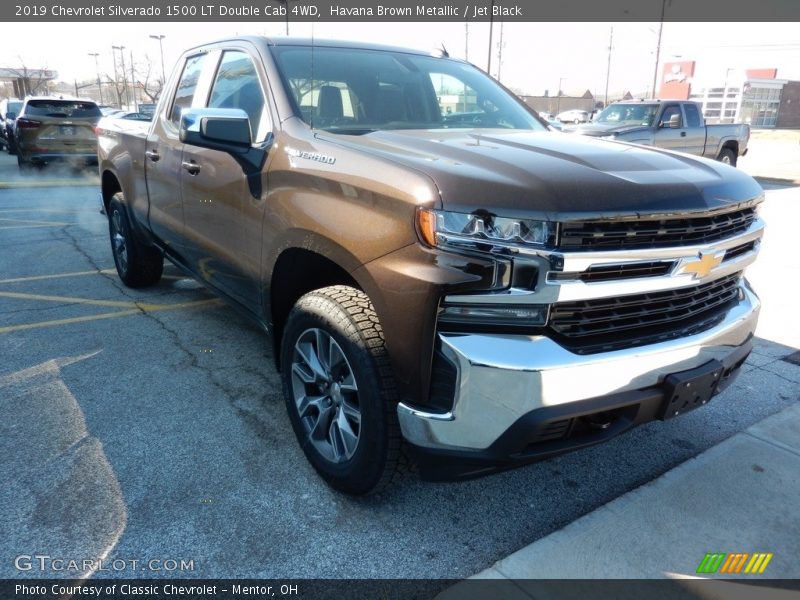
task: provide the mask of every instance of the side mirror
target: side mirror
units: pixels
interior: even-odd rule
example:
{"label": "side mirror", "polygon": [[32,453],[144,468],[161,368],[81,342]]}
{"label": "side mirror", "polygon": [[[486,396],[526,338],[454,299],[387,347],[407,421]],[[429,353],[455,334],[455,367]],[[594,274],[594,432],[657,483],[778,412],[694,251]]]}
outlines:
{"label": "side mirror", "polygon": [[180,118],[179,136],[181,142],[196,146],[233,153],[247,152],[251,145],[250,125],[248,115],[242,109],[227,109],[202,108],[184,110]]}
{"label": "side mirror", "polygon": [[669,128],[681,128],[682,124],[681,114],[673,114],[670,118],[668,125]]}

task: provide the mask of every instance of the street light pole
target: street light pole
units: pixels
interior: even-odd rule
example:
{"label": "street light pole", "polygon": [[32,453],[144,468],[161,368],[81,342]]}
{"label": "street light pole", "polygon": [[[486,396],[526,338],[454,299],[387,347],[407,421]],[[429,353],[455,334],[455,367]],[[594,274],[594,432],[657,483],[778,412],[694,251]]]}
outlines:
{"label": "street light pole", "polygon": [[114,90],[117,97],[118,104],[121,108],[122,101],[118,86],[118,73],[116,59],[116,47],[112,45],[112,61],[114,69]]}
{"label": "street light pole", "polygon": [[562,83],[564,79],[567,79],[564,77],[560,77],[559,80],[557,91],[557,103],[556,114],[557,116],[560,112],[560,108],[561,90]]}
{"label": "street light pole", "polygon": [[610,69],[612,52],[613,44],[613,27],[611,27],[609,45],[608,49],[607,72],[605,90],[604,104],[604,108],[608,106],[608,93],[610,74]]}
{"label": "street light pole", "polygon": [[98,87],[100,100],[100,104],[104,104],[102,92],[102,87],[99,69],[98,60],[99,53],[88,53],[89,56],[93,56],[95,61]]}
{"label": "street light pole", "polygon": [[167,36],[160,34],[158,35],[149,35],[149,38],[158,40],[160,48],[160,53],[162,72],[162,89],[165,84],[165,69],[164,64],[163,43],[163,39]]}
{"label": "street light pole", "polygon": [[134,65],[134,60],[132,50],[130,50],[130,62],[131,82],[132,90],[133,94],[134,106],[136,112],[139,112],[138,101],[136,95],[136,87]]}

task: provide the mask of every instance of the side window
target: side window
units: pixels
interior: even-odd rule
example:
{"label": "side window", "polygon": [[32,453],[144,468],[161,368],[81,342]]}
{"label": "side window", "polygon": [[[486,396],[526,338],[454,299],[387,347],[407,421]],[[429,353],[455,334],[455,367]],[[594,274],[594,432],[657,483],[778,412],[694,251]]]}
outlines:
{"label": "side window", "polygon": [[224,51],[213,85],[211,96],[208,104],[208,108],[240,108],[249,116],[251,132],[251,140],[260,141],[266,133],[262,131],[262,124],[266,123],[265,112],[266,102],[252,59],[245,53],[240,51]]}
{"label": "side window", "polygon": [[199,78],[207,55],[201,54],[187,59],[178,86],[170,113],[170,121],[177,127],[179,123],[182,109],[192,106],[192,102],[197,88]]}
{"label": "side window", "polygon": [[696,105],[692,103],[684,104],[684,111],[686,116],[687,122],[687,126],[693,128],[701,127],[703,124],[700,116],[699,111]]}
{"label": "side window", "polygon": [[662,127],[668,127],[671,117],[676,114],[681,116],[680,105],[668,105],[664,110],[660,119],[659,126]]}

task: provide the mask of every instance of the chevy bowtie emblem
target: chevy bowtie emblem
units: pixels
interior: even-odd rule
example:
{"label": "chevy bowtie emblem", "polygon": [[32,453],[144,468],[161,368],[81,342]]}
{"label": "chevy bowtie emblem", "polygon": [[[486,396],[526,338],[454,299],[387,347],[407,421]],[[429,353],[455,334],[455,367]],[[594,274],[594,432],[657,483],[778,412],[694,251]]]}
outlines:
{"label": "chevy bowtie emblem", "polygon": [[695,279],[700,279],[710,274],[712,270],[716,268],[722,261],[725,254],[725,250],[712,252],[700,252],[697,259],[692,258],[684,259],[676,274],[693,274]]}

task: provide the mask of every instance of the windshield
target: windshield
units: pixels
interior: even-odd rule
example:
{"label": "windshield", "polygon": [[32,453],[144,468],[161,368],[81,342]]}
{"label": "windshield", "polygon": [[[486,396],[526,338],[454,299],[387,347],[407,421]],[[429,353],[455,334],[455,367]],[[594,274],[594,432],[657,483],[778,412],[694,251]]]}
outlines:
{"label": "windshield", "polygon": [[504,128],[545,131],[545,127],[524,107],[491,79],[469,64],[447,59],[391,51],[321,47],[312,47],[286,46],[272,48],[285,85],[290,90],[297,114],[312,127],[343,133],[359,134],[388,129]]}
{"label": "windshield", "polygon": [[619,125],[635,125],[652,126],[658,109],[658,104],[612,104],[597,115],[594,120],[595,123]]}
{"label": "windshield", "polygon": [[25,110],[26,116],[44,116],[56,118],[82,118],[101,117],[102,113],[96,104],[92,102],[60,100],[54,99],[46,100],[29,100]]}

